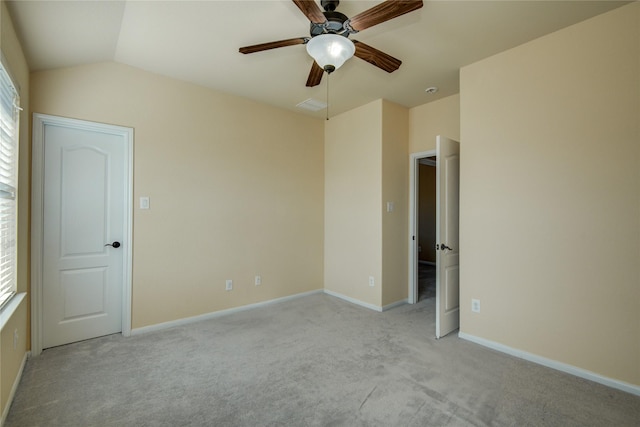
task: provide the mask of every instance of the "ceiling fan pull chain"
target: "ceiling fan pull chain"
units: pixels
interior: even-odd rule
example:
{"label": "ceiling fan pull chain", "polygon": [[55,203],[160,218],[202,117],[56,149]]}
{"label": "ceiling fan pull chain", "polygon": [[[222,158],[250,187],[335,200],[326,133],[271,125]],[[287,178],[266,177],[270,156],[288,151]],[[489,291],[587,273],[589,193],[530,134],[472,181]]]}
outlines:
{"label": "ceiling fan pull chain", "polygon": [[327,102],[326,113],[326,119],[328,122],[329,118],[329,87],[330,73],[327,73],[326,86],[326,98]]}

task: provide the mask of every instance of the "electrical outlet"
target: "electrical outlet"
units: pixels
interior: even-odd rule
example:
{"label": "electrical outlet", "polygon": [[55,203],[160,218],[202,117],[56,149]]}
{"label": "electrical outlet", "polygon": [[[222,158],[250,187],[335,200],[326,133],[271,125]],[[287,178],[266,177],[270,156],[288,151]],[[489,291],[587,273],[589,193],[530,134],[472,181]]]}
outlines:
{"label": "electrical outlet", "polygon": [[233,288],[233,281],[229,279],[227,280],[226,281],[226,291],[231,291]]}
{"label": "electrical outlet", "polygon": [[370,287],[374,287],[375,285],[375,280],[373,276],[370,276],[369,279],[369,285]]}
{"label": "electrical outlet", "polygon": [[261,285],[261,276],[257,275],[256,277],[255,275],[255,286],[257,286]]}
{"label": "electrical outlet", "polygon": [[143,196],[139,198],[140,208],[141,209],[147,210],[150,209],[150,198],[147,196]]}
{"label": "electrical outlet", "polygon": [[476,299],[472,299],[471,304],[471,306],[472,312],[479,313],[480,313],[480,300]]}

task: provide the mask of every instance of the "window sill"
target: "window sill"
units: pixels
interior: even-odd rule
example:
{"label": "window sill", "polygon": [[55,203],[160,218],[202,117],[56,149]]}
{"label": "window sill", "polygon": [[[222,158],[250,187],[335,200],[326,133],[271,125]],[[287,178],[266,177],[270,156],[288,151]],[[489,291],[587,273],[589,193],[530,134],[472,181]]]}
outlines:
{"label": "window sill", "polygon": [[22,302],[26,296],[26,292],[21,292],[23,293],[18,293],[12,296],[0,310],[0,330],[2,330],[6,324],[11,318]]}

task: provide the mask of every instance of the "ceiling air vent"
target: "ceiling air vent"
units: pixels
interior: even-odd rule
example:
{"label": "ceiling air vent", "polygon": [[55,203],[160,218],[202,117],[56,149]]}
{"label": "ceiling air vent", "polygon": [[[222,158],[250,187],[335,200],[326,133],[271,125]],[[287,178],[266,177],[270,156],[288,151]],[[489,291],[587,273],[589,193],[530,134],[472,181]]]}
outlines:
{"label": "ceiling air vent", "polygon": [[327,104],[321,101],[310,98],[296,105],[296,107],[312,111],[318,111],[326,108]]}

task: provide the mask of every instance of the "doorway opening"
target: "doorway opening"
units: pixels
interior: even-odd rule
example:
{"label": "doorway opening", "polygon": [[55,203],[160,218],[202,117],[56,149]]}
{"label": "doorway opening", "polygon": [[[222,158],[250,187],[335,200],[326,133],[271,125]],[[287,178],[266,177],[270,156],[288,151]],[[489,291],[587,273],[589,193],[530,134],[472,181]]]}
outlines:
{"label": "doorway opening", "polygon": [[[436,297],[436,284],[437,258],[435,252],[435,237],[437,222],[433,211],[433,218],[428,218],[431,204],[435,211],[436,199],[436,194],[437,163],[436,150],[411,154],[410,171],[410,233],[409,268],[409,303],[414,304],[431,296]],[[434,245],[428,247],[430,239],[429,234],[433,234]],[[421,225],[420,216],[421,210],[425,217]],[[433,190],[429,189],[433,178]],[[424,182],[421,183],[421,171]],[[432,197],[428,194],[432,192]],[[428,230],[433,225],[432,230]]]}
{"label": "doorway opening", "polygon": [[[436,140],[436,150],[410,154],[410,177],[409,294],[409,303],[416,303],[429,297],[434,291],[429,289],[429,284],[435,284],[435,337],[440,338],[459,328],[459,187],[460,165],[460,143],[439,135]],[[435,174],[435,198],[433,195],[431,179]],[[432,218],[435,199],[435,220]],[[432,274],[435,269],[435,281]],[[436,267],[430,270],[428,266]],[[421,281],[423,291],[421,296]]]}
{"label": "doorway opening", "polygon": [[416,238],[417,242],[417,302],[430,298],[436,298],[436,269],[437,263],[436,248],[436,155],[418,159],[417,172],[416,206],[417,224]]}

